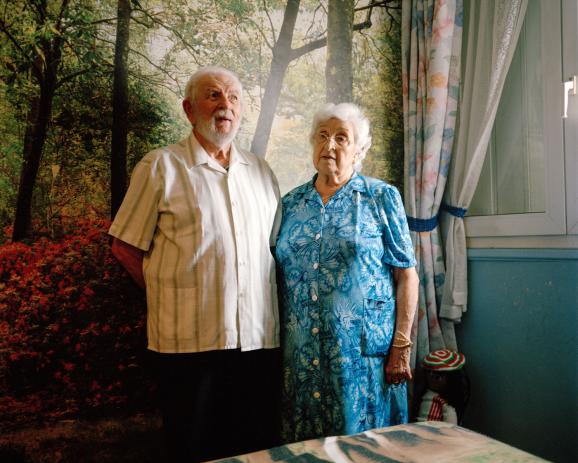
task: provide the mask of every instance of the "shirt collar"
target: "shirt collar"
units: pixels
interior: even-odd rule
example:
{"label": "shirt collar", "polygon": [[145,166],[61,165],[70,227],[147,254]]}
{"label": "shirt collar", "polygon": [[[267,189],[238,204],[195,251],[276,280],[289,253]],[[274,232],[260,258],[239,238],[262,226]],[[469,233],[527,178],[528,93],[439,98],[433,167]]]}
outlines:
{"label": "shirt collar", "polygon": [[[189,167],[196,167],[203,164],[206,164],[217,170],[227,171],[220,164],[209,155],[199,142],[192,131],[186,141],[186,159]],[[234,143],[231,143],[231,149],[229,167],[229,171],[234,165],[241,164],[249,165],[250,161],[245,153],[237,149]]]}

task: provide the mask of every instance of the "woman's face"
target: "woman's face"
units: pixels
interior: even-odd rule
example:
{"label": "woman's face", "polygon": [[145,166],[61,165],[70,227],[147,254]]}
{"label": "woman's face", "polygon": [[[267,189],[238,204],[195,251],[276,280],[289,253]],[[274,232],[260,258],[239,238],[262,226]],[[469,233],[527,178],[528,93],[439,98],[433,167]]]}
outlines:
{"label": "woman's face", "polygon": [[340,120],[335,118],[332,118],[319,124],[315,133],[313,143],[313,164],[319,174],[327,176],[350,177],[353,171],[357,155],[354,137],[353,125],[349,122]]}

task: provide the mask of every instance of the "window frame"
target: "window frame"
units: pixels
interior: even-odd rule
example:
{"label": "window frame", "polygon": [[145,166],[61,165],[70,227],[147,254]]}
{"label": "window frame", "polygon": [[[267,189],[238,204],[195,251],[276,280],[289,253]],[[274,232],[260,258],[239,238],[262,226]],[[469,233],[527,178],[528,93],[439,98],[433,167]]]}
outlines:
{"label": "window frame", "polygon": [[550,7],[542,9],[542,31],[563,31],[559,34],[542,34],[542,52],[545,81],[543,94],[544,108],[544,144],[546,148],[545,171],[545,212],[478,216],[466,216],[464,220],[469,247],[517,247],[516,243],[534,243],[536,247],[575,247],[578,242],[578,237],[567,236],[578,233],[578,186],[576,180],[578,172],[578,96],[570,97],[568,119],[561,119],[563,101],[562,82],[578,72],[578,14],[576,2],[571,0],[560,0],[558,9]]}
{"label": "window frame", "polygon": [[[578,235],[578,95],[569,98],[568,117],[564,122],[564,136],[565,142],[566,168],[565,172],[566,178],[567,231],[567,235]],[[565,80],[574,75],[578,75],[578,1],[563,0],[562,31],[562,45],[563,75]]]}

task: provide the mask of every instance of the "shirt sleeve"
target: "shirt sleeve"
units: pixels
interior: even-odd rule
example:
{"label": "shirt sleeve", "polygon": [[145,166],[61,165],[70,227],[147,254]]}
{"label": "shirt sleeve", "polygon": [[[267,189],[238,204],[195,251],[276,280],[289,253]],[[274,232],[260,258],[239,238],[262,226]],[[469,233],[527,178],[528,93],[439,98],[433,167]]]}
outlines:
{"label": "shirt sleeve", "polygon": [[277,207],[271,231],[270,235],[269,244],[270,248],[274,248],[276,246],[277,236],[279,232],[281,222],[282,214],[282,203],[280,199],[280,192],[277,178],[271,169],[269,168],[274,190],[275,197],[277,202]]}
{"label": "shirt sleeve", "polygon": [[399,193],[395,187],[388,186],[379,196],[381,204],[379,204],[382,211],[382,216],[384,220],[384,230],[383,234],[384,246],[384,262],[394,267],[408,268],[416,265],[414,252],[404,207]]}
{"label": "shirt sleeve", "polygon": [[124,199],[109,230],[109,234],[127,243],[144,251],[148,251],[156,228],[158,217],[158,205],[160,197],[161,188],[157,165],[150,157],[145,157],[136,166],[131,177],[130,184]]}

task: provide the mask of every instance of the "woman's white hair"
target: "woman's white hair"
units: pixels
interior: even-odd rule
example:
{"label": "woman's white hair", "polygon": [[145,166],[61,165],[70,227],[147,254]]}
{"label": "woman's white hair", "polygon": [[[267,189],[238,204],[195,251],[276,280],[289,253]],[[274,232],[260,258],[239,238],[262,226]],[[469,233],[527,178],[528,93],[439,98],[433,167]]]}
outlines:
{"label": "woman's white hair", "polygon": [[197,95],[198,85],[201,78],[207,75],[216,75],[221,74],[227,76],[236,82],[239,88],[241,94],[240,96],[242,99],[243,86],[238,76],[233,72],[225,68],[217,66],[208,66],[198,69],[189,79],[185,88],[185,99],[193,104]]}
{"label": "woman's white hair", "polygon": [[352,103],[341,103],[337,104],[329,103],[323,106],[314,114],[310,136],[310,141],[312,145],[319,125],[333,118],[343,121],[351,123],[353,130],[357,157],[354,166],[355,171],[361,171],[362,163],[371,145],[370,125],[369,121],[358,106]]}

